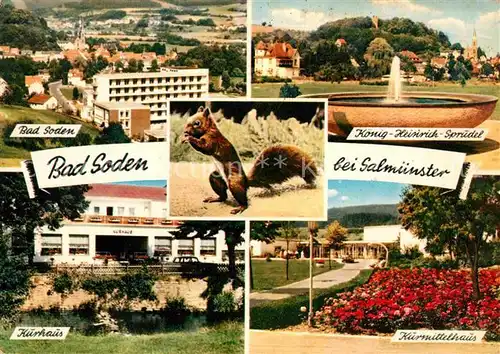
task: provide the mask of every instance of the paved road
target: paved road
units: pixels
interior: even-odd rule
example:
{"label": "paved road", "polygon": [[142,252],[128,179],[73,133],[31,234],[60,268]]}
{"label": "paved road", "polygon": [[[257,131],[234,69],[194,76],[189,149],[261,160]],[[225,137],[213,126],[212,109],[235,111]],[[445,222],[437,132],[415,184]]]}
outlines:
{"label": "paved road", "polygon": [[[343,268],[326,272],[318,275],[313,278],[313,285],[314,289],[325,289],[341,283],[347,282],[357,276],[362,269],[368,269],[373,260],[359,260],[358,263],[345,264]],[[256,306],[264,302],[283,299],[288,297],[307,293],[309,290],[309,278],[283,286],[268,291],[256,292],[250,293],[250,307]]]}
{"label": "paved road", "polygon": [[62,107],[64,112],[66,112],[70,111],[74,114],[76,114],[77,110],[75,106],[73,105],[71,101],[67,100],[64,96],[61,91],[62,83],[62,81],[56,81],[58,82],[53,82],[48,84],[49,88],[49,91],[50,95],[55,97],[58,102],[59,106],[61,106]]}
{"label": "paved road", "polygon": [[280,354],[284,353],[291,354],[303,354],[338,353],[361,354],[373,353],[382,354],[428,354],[432,353],[447,354],[500,354],[500,344],[496,343],[467,344],[443,343],[391,343],[390,337],[359,336],[300,332],[272,331],[264,331],[250,330],[250,354]]}

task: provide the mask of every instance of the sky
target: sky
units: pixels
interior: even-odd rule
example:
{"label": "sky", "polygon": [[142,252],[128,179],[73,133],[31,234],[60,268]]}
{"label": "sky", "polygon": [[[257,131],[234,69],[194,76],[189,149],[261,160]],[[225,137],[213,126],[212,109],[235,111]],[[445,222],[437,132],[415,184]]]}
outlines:
{"label": "sky", "polygon": [[328,180],[328,208],[376,204],[394,204],[399,203],[403,188],[407,185],[403,184],[386,182],[366,181],[343,180]]}
{"label": "sky", "polygon": [[327,22],[347,17],[368,16],[376,15],[380,18],[407,17],[416,22],[422,22],[434,29],[443,31],[450,39],[452,43],[459,42],[464,46],[470,45],[474,28],[476,29],[478,40],[478,45],[490,56],[500,52],[500,0],[289,0],[285,1],[277,0],[253,0],[252,23],[257,24],[264,22],[271,23],[274,27],[304,30],[313,30]]}
{"label": "sky", "polygon": [[111,184],[128,185],[141,186],[158,187],[162,187],[166,186],[167,182],[166,180],[140,180],[138,181],[115,182]]}

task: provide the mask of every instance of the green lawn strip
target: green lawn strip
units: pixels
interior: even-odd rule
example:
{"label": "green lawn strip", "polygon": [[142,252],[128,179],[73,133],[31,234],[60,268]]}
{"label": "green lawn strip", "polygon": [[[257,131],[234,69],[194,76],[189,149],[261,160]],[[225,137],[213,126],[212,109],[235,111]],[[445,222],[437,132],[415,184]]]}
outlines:
{"label": "green lawn strip", "polygon": [[[497,85],[482,85],[477,83],[477,81],[469,82],[463,89],[459,84],[447,83],[438,83],[435,87],[425,86],[403,86],[403,91],[418,91],[439,92],[466,93],[490,95],[500,97],[500,87]],[[357,91],[370,92],[387,92],[388,86],[382,86],[362,85],[351,83],[344,83],[340,84],[325,82],[309,82],[297,84],[302,94],[315,94],[333,92],[353,92]],[[284,83],[256,83],[252,85],[252,97],[259,98],[279,97],[280,88]],[[497,105],[491,119],[500,120],[500,104]]]}
{"label": "green lawn strip", "polygon": [[[254,288],[252,291],[268,290],[302,280],[309,277],[309,260],[299,260],[295,259],[289,260],[289,280],[286,280],[286,261],[282,260],[273,260],[269,262],[259,259],[252,259],[252,268],[254,284]],[[314,267],[313,273],[316,275],[323,273],[330,270],[327,259],[325,263],[323,267]],[[343,264],[332,261],[331,263],[332,267],[331,270],[339,269],[343,267]]]}
{"label": "green lawn strip", "polygon": [[0,167],[18,167],[20,159],[21,160],[30,158],[30,152],[22,148],[9,146],[5,145],[2,137],[1,136],[3,128],[9,123],[25,120],[31,120],[36,123],[41,124],[55,124],[59,121],[63,121],[68,124],[82,124],[80,131],[90,134],[92,136],[97,136],[99,131],[94,127],[92,125],[64,115],[50,111],[41,110],[35,110],[25,107],[0,105]]}
{"label": "green lawn strip", "polygon": [[[301,313],[299,309],[303,306],[308,307],[308,294],[291,297],[281,300],[266,302],[261,305],[254,307],[250,309],[250,329],[257,329],[268,330],[275,329],[281,329],[302,323],[308,313]],[[326,298],[332,297],[339,293],[352,290],[368,281],[372,272],[371,268],[370,270],[363,270],[354,278],[347,282],[339,284],[327,289],[314,291],[313,309],[317,310],[323,305]]]}
{"label": "green lawn strip", "polygon": [[147,335],[122,336],[124,335],[90,336],[70,333],[65,341],[51,340],[40,341],[36,340],[8,340],[12,331],[0,331],[0,351],[11,354],[16,353],[28,354],[49,353],[115,353],[126,354],[147,353],[151,354],[162,353],[204,353],[209,354],[244,353],[244,325],[240,322],[227,322],[211,328],[203,328],[196,332],[175,332]]}

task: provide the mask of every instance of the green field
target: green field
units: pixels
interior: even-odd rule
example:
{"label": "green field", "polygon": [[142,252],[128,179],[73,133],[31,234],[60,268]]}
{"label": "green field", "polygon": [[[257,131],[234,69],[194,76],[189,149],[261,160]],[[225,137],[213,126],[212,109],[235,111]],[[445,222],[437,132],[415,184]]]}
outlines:
{"label": "green field", "polygon": [[[254,291],[266,290],[285,285],[308,278],[309,276],[309,261],[293,259],[289,260],[289,280],[286,280],[286,262],[281,260],[273,260],[269,262],[259,259],[252,259],[252,268],[254,284]],[[328,265],[328,261],[325,261],[325,267],[314,267],[314,276],[330,270]],[[332,270],[342,268],[343,264],[331,261]]]}
{"label": "green field", "polygon": [[[490,95],[500,97],[500,85],[486,84],[481,84],[474,80],[470,80],[463,89],[459,84],[449,83],[440,83],[433,87],[429,86],[415,86],[407,87],[406,90],[417,91],[443,92],[462,93],[466,93]],[[339,84],[326,82],[309,82],[297,84],[302,94],[310,94],[334,92],[353,92],[357,91],[380,92],[387,92],[387,86],[358,85],[358,83],[348,82]],[[275,98],[279,97],[279,91],[283,83],[267,83],[263,84],[260,83],[256,84],[252,84],[252,97],[257,98]],[[500,120],[500,104],[497,104],[496,108],[491,119]],[[403,86],[403,91],[406,89]]]}
{"label": "green field", "polygon": [[9,353],[35,354],[42,353],[103,353],[110,354],[114,353],[125,354],[148,353],[148,354],[189,353],[222,354],[244,353],[244,327],[242,323],[234,322],[229,322],[210,328],[202,328],[195,332],[177,332],[149,335],[140,335],[128,336],[120,335],[98,336],[86,336],[78,334],[69,334],[65,340],[8,340],[12,331],[0,331],[0,352]]}
{"label": "green field", "polygon": [[[98,130],[90,125],[69,117],[51,111],[35,110],[25,107],[0,105],[0,134],[2,133],[3,127],[9,123],[28,119],[41,124],[55,124],[59,121],[63,120],[69,124],[82,124],[81,132],[85,132],[94,136],[98,134]],[[0,137],[0,167],[18,167],[20,160],[25,159],[30,157],[30,152],[21,148],[6,146]]]}
{"label": "green field", "polygon": [[[308,307],[308,294],[285,298],[284,300],[268,301],[250,309],[250,329],[257,329],[268,330],[275,329],[281,329],[300,324],[305,319],[308,314],[300,312],[300,308],[304,306]],[[313,309],[317,311],[324,303],[325,299],[332,297],[341,292],[351,291],[355,288],[367,282],[372,274],[373,270],[365,270],[360,270],[360,273],[350,281],[336,285],[328,289],[318,290],[314,291]]]}

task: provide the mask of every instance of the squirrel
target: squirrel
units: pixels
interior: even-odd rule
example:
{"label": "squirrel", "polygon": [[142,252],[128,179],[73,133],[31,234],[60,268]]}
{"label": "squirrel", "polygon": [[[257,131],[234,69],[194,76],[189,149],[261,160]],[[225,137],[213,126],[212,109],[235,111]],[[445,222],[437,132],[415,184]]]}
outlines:
{"label": "squirrel", "polygon": [[212,156],[217,169],[211,173],[209,177],[210,184],[217,197],[211,197],[204,200],[205,203],[218,202],[223,202],[227,200],[228,196],[227,190],[229,189],[239,206],[231,211],[231,214],[238,214],[248,208],[247,190],[251,187],[271,188],[271,184],[280,184],[295,176],[301,177],[309,185],[315,185],[318,168],[312,157],[298,147],[291,145],[274,145],[263,150],[257,158],[249,173],[245,174],[240,157],[231,142],[220,132],[209,108],[201,106],[195,114],[189,117],[185,125],[181,143],[188,143],[196,150],[205,155]]}

